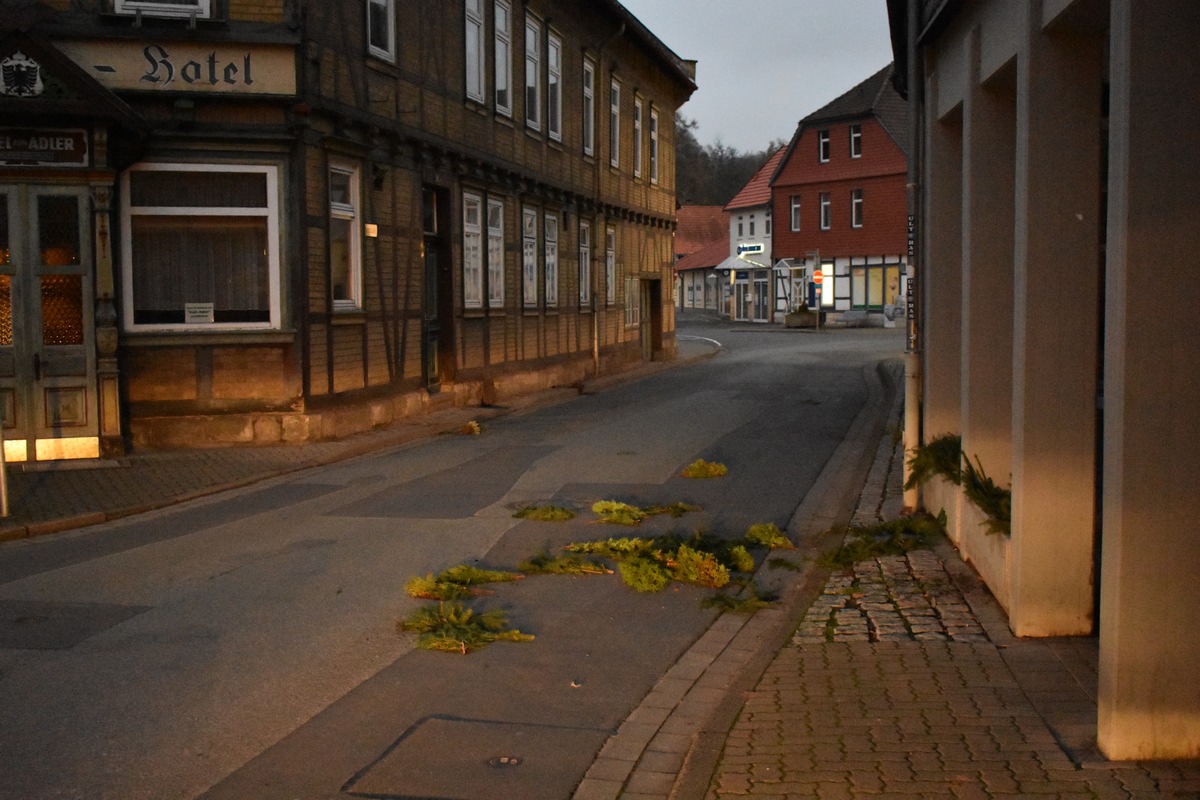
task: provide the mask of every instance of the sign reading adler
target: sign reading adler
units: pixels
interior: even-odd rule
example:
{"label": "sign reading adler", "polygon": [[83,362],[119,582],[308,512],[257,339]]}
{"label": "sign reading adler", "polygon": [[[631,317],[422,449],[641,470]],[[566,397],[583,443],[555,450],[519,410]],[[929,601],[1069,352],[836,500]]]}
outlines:
{"label": "sign reading adler", "polygon": [[0,128],[0,164],[8,166],[87,166],[89,162],[87,132],[81,129],[46,129]]}

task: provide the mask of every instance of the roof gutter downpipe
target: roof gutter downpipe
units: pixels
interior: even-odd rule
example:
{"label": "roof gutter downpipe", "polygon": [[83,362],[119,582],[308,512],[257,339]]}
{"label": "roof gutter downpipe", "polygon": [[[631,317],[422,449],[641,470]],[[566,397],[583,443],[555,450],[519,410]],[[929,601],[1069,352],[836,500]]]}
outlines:
{"label": "roof gutter downpipe", "polygon": [[[924,115],[924,71],[918,39],[920,31],[920,0],[907,0],[906,51],[906,76],[909,116],[909,152],[907,182],[908,228],[908,276],[906,305],[905,412],[903,439],[905,451],[903,475],[906,487],[912,471],[907,463],[922,441],[921,414],[923,371],[923,293],[921,289],[920,255],[922,251],[922,196],[920,178],[923,167],[922,119]],[[920,505],[919,487],[904,489],[903,504],[906,511],[915,511]]]}

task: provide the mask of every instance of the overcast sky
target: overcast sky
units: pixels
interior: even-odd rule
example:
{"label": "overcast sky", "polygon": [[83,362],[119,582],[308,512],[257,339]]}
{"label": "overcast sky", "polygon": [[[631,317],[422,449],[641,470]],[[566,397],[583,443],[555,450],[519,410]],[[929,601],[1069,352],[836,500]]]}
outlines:
{"label": "overcast sky", "polygon": [[800,120],[892,61],[885,0],[621,0],[622,4],[681,58],[697,60],[697,90],[679,113],[698,122],[697,139],[707,146],[719,141],[742,152],[763,150],[774,139],[789,140]]}

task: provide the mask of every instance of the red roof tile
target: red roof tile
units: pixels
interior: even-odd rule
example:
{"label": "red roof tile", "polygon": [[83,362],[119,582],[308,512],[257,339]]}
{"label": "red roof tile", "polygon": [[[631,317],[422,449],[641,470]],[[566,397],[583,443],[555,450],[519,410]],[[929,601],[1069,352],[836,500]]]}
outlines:
{"label": "red roof tile", "polygon": [[730,255],[728,229],[726,228],[722,239],[714,241],[697,251],[677,261],[674,268],[677,272],[682,271],[715,267]]}
{"label": "red roof tile", "polygon": [[770,186],[770,181],[777,167],[785,152],[785,148],[781,148],[768,158],[755,174],[724,208],[725,211],[769,205],[771,197]]}
{"label": "red roof tile", "polygon": [[728,244],[728,221],[720,206],[683,206],[676,211],[677,225],[675,235],[674,252],[676,256],[684,256],[695,252],[717,239],[722,239]]}

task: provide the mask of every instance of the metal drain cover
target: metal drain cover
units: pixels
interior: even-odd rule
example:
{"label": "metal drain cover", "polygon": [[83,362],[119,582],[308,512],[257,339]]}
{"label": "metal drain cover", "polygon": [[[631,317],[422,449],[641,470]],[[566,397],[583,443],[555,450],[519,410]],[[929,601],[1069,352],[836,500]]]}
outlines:
{"label": "metal drain cover", "polygon": [[429,717],[415,724],[383,754],[342,789],[353,796],[432,800],[478,800],[482,798],[519,797],[525,800],[558,800],[569,797],[582,776],[564,765],[578,762],[580,752],[597,753],[610,733],[606,730],[436,717]]}

